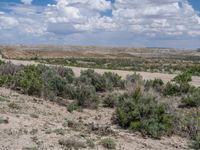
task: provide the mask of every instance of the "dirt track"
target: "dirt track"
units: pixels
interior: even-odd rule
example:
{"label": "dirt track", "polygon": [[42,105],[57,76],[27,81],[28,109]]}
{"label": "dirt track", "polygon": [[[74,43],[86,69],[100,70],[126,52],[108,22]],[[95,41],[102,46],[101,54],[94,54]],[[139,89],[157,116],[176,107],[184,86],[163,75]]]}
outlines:
{"label": "dirt track", "polygon": [[[167,82],[174,78],[177,75],[173,74],[156,73],[144,72],[135,72],[138,73],[144,78],[142,79],[148,80],[158,78],[162,79],[165,82]],[[132,71],[114,70],[102,69],[94,69],[96,72],[101,74],[105,72],[112,72],[116,73],[122,77],[123,78],[127,77],[126,76],[135,73]],[[36,65],[40,63],[33,61],[11,60],[12,59],[4,59],[1,57],[0,59],[6,62],[10,61],[11,62],[14,64],[19,65],[27,65],[34,64]],[[76,76],[79,76],[81,71],[81,70],[85,70],[89,68],[87,68],[75,67],[67,66],[65,67],[71,68],[74,72]],[[192,80],[191,84],[195,86],[200,86],[200,77],[195,76],[191,78],[193,79]]]}

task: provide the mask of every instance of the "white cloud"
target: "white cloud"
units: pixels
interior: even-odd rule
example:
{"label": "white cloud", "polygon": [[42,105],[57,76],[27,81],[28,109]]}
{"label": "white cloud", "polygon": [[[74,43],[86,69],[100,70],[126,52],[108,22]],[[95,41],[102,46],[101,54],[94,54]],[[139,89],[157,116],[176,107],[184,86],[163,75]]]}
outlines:
{"label": "white cloud", "polygon": [[[31,39],[36,36],[38,40],[44,41],[43,37],[50,36],[46,39],[51,39],[57,41],[54,39],[64,39],[68,42],[69,38],[76,37],[77,43],[79,43],[79,39],[77,37],[81,38],[82,42],[89,40],[94,42],[91,43],[106,42],[114,43],[111,40],[117,41],[117,37],[122,43],[135,43],[139,42],[141,46],[143,44],[139,41],[135,42],[134,36],[137,35],[137,39],[139,39],[140,35],[143,42],[152,41],[149,39],[163,38],[191,37],[197,41],[200,37],[200,18],[197,13],[188,2],[187,0],[115,0],[114,4],[106,0],[56,0],[56,4],[50,4],[44,7],[31,5],[22,5],[10,6],[12,12],[0,12],[0,32],[9,35],[8,38],[13,37],[10,35],[19,33],[23,36]],[[32,0],[20,0],[25,4],[31,4]],[[106,40],[97,39],[103,37],[103,35],[108,36]],[[108,9],[110,14],[112,11],[112,15],[106,14]],[[90,38],[83,38],[90,34]],[[122,39],[123,39],[129,42],[122,41]],[[95,42],[92,40],[98,40]],[[91,37],[94,36],[94,39]]]}
{"label": "white cloud", "polygon": [[101,30],[106,31],[115,31],[117,28],[117,24],[114,22],[113,21],[110,17],[93,17],[87,20],[89,21],[85,22],[87,23],[77,24],[73,26],[78,30],[87,31],[103,31]]}
{"label": "white cloud", "polygon": [[198,24],[200,18],[196,13],[192,7],[187,1],[183,0],[165,0],[165,2],[162,1],[164,0],[145,0],[141,1],[137,0],[116,0],[115,7],[116,9],[113,10],[113,19],[117,22],[118,22],[121,28],[121,30],[123,30],[127,29],[132,32],[137,32],[149,34],[161,34],[172,35],[187,34],[191,34],[191,31],[197,32],[196,31],[200,30],[200,28]]}
{"label": "white cloud", "polygon": [[110,1],[102,0],[94,0],[96,1],[92,0],[57,0],[57,5],[58,7],[63,6],[72,5],[76,7],[86,7],[90,9],[101,11],[104,11],[111,8],[111,3]]}
{"label": "white cloud", "polygon": [[[186,0],[165,0],[163,3],[163,0],[116,0],[113,7],[110,2],[105,0],[95,0],[97,1],[89,0],[57,0],[57,5],[49,5],[46,12],[49,23],[54,23],[54,25],[61,23],[61,24],[65,23],[70,25],[74,31],[69,33],[73,33],[82,31],[89,31],[87,32],[103,30],[108,31],[127,31],[135,33],[139,33],[149,35],[163,34],[168,35],[175,35],[186,34],[190,35],[195,33],[195,35],[199,34],[200,26],[199,28],[200,18],[196,13],[192,7]],[[109,10],[107,9],[112,9],[113,16],[108,16],[106,17],[101,15],[101,11]]]}
{"label": "white cloud", "polygon": [[96,1],[91,0],[87,2],[89,3],[89,4],[92,9],[95,9],[100,11],[104,11],[111,8],[111,3],[109,1],[101,0],[94,0]]}
{"label": "white cloud", "polygon": [[19,23],[16,19],[12,17],[5,16],[1,15],[3,16],[0,15],[0,29],[7,29],[12,28],[18,25]]}
{"label": "white cloud", "polygon": [[[108,17],[101,17],[100,13],[107,10],[107,9],[111,9],[111,2],[104,0],[58,0],[56,5],[48,5],[48,7],[45,12],[47,19],[49,23],[48,27],[48,31],[59,33],[72,33],[81,32],[85,31],[85,32],[89,31],[104,30],[108,30],[115,27],[116,26],[112,19]],[[60,31],[62,28],[63,32]],[[59,26],[60,28],[57,27]]]}
{"label": "white cloud", "polygon": [[33,0],[21,0],[22,3],[27,4],[28,4],[28,5],[32,3]]}

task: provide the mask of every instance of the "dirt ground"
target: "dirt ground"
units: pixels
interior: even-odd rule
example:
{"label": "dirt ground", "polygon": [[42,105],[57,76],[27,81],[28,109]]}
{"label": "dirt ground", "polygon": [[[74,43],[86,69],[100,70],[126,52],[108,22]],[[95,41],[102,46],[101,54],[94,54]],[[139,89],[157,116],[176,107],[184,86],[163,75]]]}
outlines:
{"label": "dirt ground", "polygon": [[[76,139],[85,143],[89,140],[93,141],[96,147],[92,148],[86,147],[82,149],[90,149],[101,150],[105,149],[101,145],[101,140],[108,137],[112,138],[117,143],[117,150],[180,150],[187,149],[187,140],[178,136],[161,138],[161,140],[155,140],[148,138],[144,138],[138,133],[132,133],[121,129],[111,123],[112,115],[114,111],[113,109],[101,108],[94,110],[83,109],[84,110],[71,113],[67,111],[66,106],[61,106],[53,102],[20,94],[14,91],[4,88],[0,88],[0,135],[0,150],[35,150],[36,148],[39,150],[63,150],[66,148],[58,143],[60,139]],[[71,102],[69,99],[67,102]]]}

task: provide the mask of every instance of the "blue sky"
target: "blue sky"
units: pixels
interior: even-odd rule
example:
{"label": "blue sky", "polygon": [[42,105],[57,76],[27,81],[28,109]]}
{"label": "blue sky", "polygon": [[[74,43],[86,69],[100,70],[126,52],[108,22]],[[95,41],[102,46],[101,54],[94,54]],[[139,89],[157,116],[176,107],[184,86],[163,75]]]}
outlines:
{"label": "blue sky", "polygon": [[1,35],[0,40],[0,44],[56,44],[79,45],[121,46],[138,47],[163,47],[186,48],[200,48],[200,0],[159,0],[155,1],[149,0],[96,0],[0,0],[0,29]]}
{"label": "blue sky", "polygon": [[191,4],[195,10],[199,11],[200,13],[200,1],[198,0],[189,0],[189,4],[190,2]]}
{"label": "blue sky", "polygon": [[[54,4],[57,2],[54,0],[35,0],[31,3],[34,5],[45,6],[48,4]],[[198,0],[188,0],[191,5],[192,5],[195,10],[200,12],[200,1]],[[15,3],[22,4],[21,0],[0,0],[0,3],[4,3],[2,2],[7,3]],[[111,3],[113,3],[116,1],[114,0],[108,0],[106,1],[111,1]],[[110,12],[109,13],[110,15]]]}

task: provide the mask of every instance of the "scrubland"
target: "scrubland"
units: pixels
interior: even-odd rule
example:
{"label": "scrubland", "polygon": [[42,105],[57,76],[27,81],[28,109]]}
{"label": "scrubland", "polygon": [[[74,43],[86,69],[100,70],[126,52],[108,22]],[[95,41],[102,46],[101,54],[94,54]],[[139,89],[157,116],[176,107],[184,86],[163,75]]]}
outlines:
{"label": "scrubland", "polygon": [[[5,150],[47,150],[90,149],[147,150],[154,149],[164,150],[167,149],[171,150],[178,149],[200,149],[200,88],[197,82],[200,74],[199,57],[199,53],[193,51],[192,53],[173,50],[153,50],[148,53],[139,49],[114,49],[104,50],[100,53],[98,48],[92,47],[81,47],[85,51],[81,52],[63,52],[59,53],[47,51],[49,47],[42,46],[43,52],[38,53],[36,49],[25,51],[26,47],[21,46],[22,50],[14,51],[7,49],[1,52],[4,58],[0,63],[0,149]],[[59,55],[66,54],[61,58],[55,58]],[[97,49],[98,53],[87,49]],[[62,50],[67,47],[54,47]],[[49,52],[48,58],[42,57]],[[153,77],[151,72],[156,72]],[[80,47],[68,47],[72,49]],[[167,79],[165,75],[169,76]]]}
{"label": "scrubland", "polygon": [[99,149],[132,149],[132,145],[136,144],[134,149],[184,149],[188,148],[199,149],[200,141],[199,124],[200,88],[188,84],[192,80],[190,72],[182,72],[169,82],[165,83],[160,79],[148,80],[143,80],[139,74],[128,75],[126,79],[122,79],[118,74],[107,72],[100,74],[91,69],[82,71],[79,77],[76,77],[72,69],[58,66],[53,67],[42,65],[35,65],[21,66],[3,62],[0,66],[1,106],[0,130],[1,134],[1,149]]}

